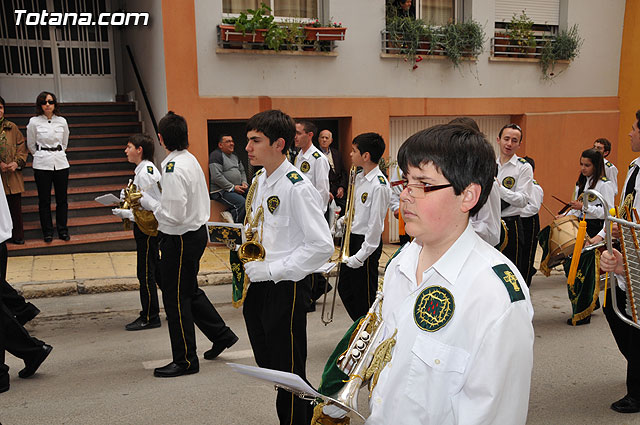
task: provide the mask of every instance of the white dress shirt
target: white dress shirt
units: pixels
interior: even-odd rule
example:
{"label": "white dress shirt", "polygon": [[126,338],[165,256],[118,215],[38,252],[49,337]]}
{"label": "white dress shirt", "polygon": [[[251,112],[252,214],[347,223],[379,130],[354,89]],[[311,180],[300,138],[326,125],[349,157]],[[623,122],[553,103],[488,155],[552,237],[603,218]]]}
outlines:
{"label": "white dress shirt", "polygon": [[321,208],[324,214],[328,205],[330,197],[329,174],[330,166],[327,157],[318,149],[312,144],[304,153],[301,149],[295,160],[295,165],[312,184],[320,194],[322,204]]}
{"label": "white dress shirt", "polygon": [[522,209],[527,205],[532,188],[533,183],[533,172],[530,164],[515,155],[508,161],[501,166],[499,157],[497,160],[498,168],[498,174],[497,178],[500,185],[500,198],[511,205],[501,211],[501,217],[519,216]]}
{"label": "white dress shirt", "polygon": [[[258,186],[252,201],[252,211],[254,215],[262,205],[264,218],[257,229],[266,254],[264,260],[267,264],[273,281],[277,282],[285,280],[299,281],[315,271],[329,260],[334,251],[333,240],[326,220],[323,215],[320,195],[303,173],[284,159],[282,164],[268,176],[264,170],[259,171],[255,177]],[[248,216],[248,220],[253,218]]]}
{"label": "white dress shirt", "polygon": [[394,183],[402,181],[402,172],[399,166],[397,164],[389,167],[389,182],[391,186],[391,191],[389,207],[394,214],[399,209],[400,205],[400,201],[399,197],[403,190],[402,185],[393,185]]}
{"label": "white dress shirt", "polygon": [[156,201],[160,201],[162,196],[160,182],[162,176],[158,169],[155,167],[154,163],[148,160],[143,160],[135,167],[135,176],[133,182],[139,190],[144,192],[150,196]]}
{"label": "white dress shirt", "polygon": [[[586,214],[581,210],[572,209],[566,214],[581,217],[585,215],[585,219],[605,219],[605,209],[598,199],[594,199],[589,203]],[[599,179],[594,188],[597,191],[602,195],[610,208],[614,206],[614,184],[605,177]],[[585,191],[591,186],[592,178],[590,175],[585,184]],[[578,198],[578,186],[575,186],[573,197],[574,200]]]}
{"label": "white dress shirt", "polygon": [[[44,114],[30,118],[27,128],[27,146],[33,157],[33,169],[44,170],[56,170],[69,168],[69,164],[65,152],[68,146],[69,130],[65,118],[55,115],[49,121]],[[59,145],[63,148],[58,151],[51,151],[39,149],[39,148],[56,149]]]}
{"label": "white dress shirt", "polygon": [[478,213],[470,218],[470,222],[475,232],[490,245],[494,246],[498,245],[500,241],[501,225],[501,212],[500,191],[499,184],[494,180],[488,199]]}
{"label": "white dress shirt", "polygon": [[[384,280],[382,314],[384,325],[382,339],[388,338],[397,330],[396,341],[390,362],[384,367],[370,399],[371,414],[366,425],[400,424],[404,425],[503,424],[515,425],[526,424],[533,359],[534,332],[532,324],[533,310],[524,280],[513,263],[484,241],[469,226],[442,257],[424,272],[420,281],[415,280],[421,245],[415,240],[404,248],[388,265]],[[445,317],[444,308],[429,317],[429,309],[423,309],[423,317],[414,313],[416,301],[425,289],[446,289],[454,300],[448,304],[452,313],[448,322],[441,320],[439,329],[424,330],[418,326],[418,316],[435,322]],[[491,267],[506,264],[518,280],[517,284],[505,284]],[[446,299],[438,298],[444,306]]]}
{"label": "white dress shirt", "polygon": [[532,189],[531,196],[527,205],[521,212],[521,217],[531,217],[538,213],[541,207],[543,201],[544,193],[542,187],[538,184],[536,180],[533,180],[533,184]]}
{"label": "white dress shirt", "polygon": [[614,196],[618,194],[618,190],[617,181],[618,171],[617,167],[605,158],[603,158],[604,164],[605,175],[608,179],[614,183],[615,191]]}
{"label": "white dress shirt", "polygon": [[357,253],[352,253],[362,264],[372,254],[381,243],[380,239],[384,228],[384,221],[389,205],[391,195],[391,191],[387,180],[380,170],[377,166],[364,176],[363,170],[356,175],[354,201],[354,217],[351,229],[351,233],[365,236],[361,247]]}
{"label": "white dress shirt", "polygon": [[188,232],[197,230],[208,221],[210,214],[210,205],[209,194],[204,174],[196,158],[186,150],[177,150],[169,153],[162,163],[163,174],[161,180],[162,193],[159,206],[153,211],[158,223],[158,230],[166,234],[175,235],[181,235]]}
{"label": "white dress shirt", "polygon": [[2,184],[0,184],[0,243],[4,242],[12,237],[12,230],[13,226],[9,208],[5,193],[4,188]]}

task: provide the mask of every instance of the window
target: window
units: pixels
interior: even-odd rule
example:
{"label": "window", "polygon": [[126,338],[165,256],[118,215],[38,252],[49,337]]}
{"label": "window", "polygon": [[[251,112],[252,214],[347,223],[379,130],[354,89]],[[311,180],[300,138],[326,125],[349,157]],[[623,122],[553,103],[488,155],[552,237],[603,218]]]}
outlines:
{"label": "window", "polygon": [[262,1],[272,9],[274,16],[279,17],[306,18],[316,18],[319,16],[318,9],[318,4],[319,0],[223,0],[223,13],[238,14],[249,9],[257,9]]}
{"label": "window", "polygon": [[456,5],[463,0],[387,0],[387,17],[391,18],[395,16],[405,16],[414,17],[422,20],[428,24],[440,26],[452,22],[456,21],[457,15]]}

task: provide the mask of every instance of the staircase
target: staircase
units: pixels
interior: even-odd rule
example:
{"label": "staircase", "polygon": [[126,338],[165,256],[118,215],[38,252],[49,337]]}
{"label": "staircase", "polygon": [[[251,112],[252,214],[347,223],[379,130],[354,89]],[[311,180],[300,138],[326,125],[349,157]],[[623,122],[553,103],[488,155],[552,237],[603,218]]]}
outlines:
{"label": "staircase", "polygon": [[[60,104],[60,115],[67,120],[70,132],[67,155],[70,166],[68,194],[68,224],[71,240],[66,242],[58,239],[56,233],[52,243],[44,243],[39,221],[37,192],[31,165],[32,158],[30,154],[23,174],[25,181],[25,191],[22,195],[22,210],[24,222],[25,245],[7,244],[10,256],[136,250],[132,231],[124,231],[121,219],[111,214],[111,209],[94,201],[94,197],[107,193],[119,196],[120,190],[125,187],[129,179],[133,178],[135,165],[128,163],[124,151],[129,135],[140,133],[143,128],[133,102],[111,102],[106,103],[70,103]],[[7,104],[5,117],[17,124],[26,137],[26,126],[34,110],[34,104]],[[52,214],[55,228],[55,197],[52,189]]]}

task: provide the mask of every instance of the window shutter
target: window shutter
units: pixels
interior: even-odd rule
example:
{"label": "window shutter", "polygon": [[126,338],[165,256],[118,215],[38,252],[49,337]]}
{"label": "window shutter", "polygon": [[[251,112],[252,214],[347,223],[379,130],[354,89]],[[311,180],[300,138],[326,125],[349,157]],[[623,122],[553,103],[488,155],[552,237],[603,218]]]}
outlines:
{"label": "window shutter", "polygon": [[496,0],[495,5],[495,10],[496,22],[509,22],[515,13],[518,16],[524,11],[529,18],[533,20],[535,24],[559,25],[559,6],[560,0]]}

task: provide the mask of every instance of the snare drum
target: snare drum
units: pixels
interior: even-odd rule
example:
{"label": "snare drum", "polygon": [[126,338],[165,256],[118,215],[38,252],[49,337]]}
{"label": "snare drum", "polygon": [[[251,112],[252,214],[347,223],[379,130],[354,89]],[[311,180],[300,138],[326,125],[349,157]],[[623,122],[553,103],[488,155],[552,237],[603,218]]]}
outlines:
{"label": "snare drum", "polygon": [[572,215],[568,215],[554,220],[550,225],[549,242],[549,254],[548,267],[552,268],[562,263],[564,259],[572,255],[578,233],[579,221],[577,217]]}

